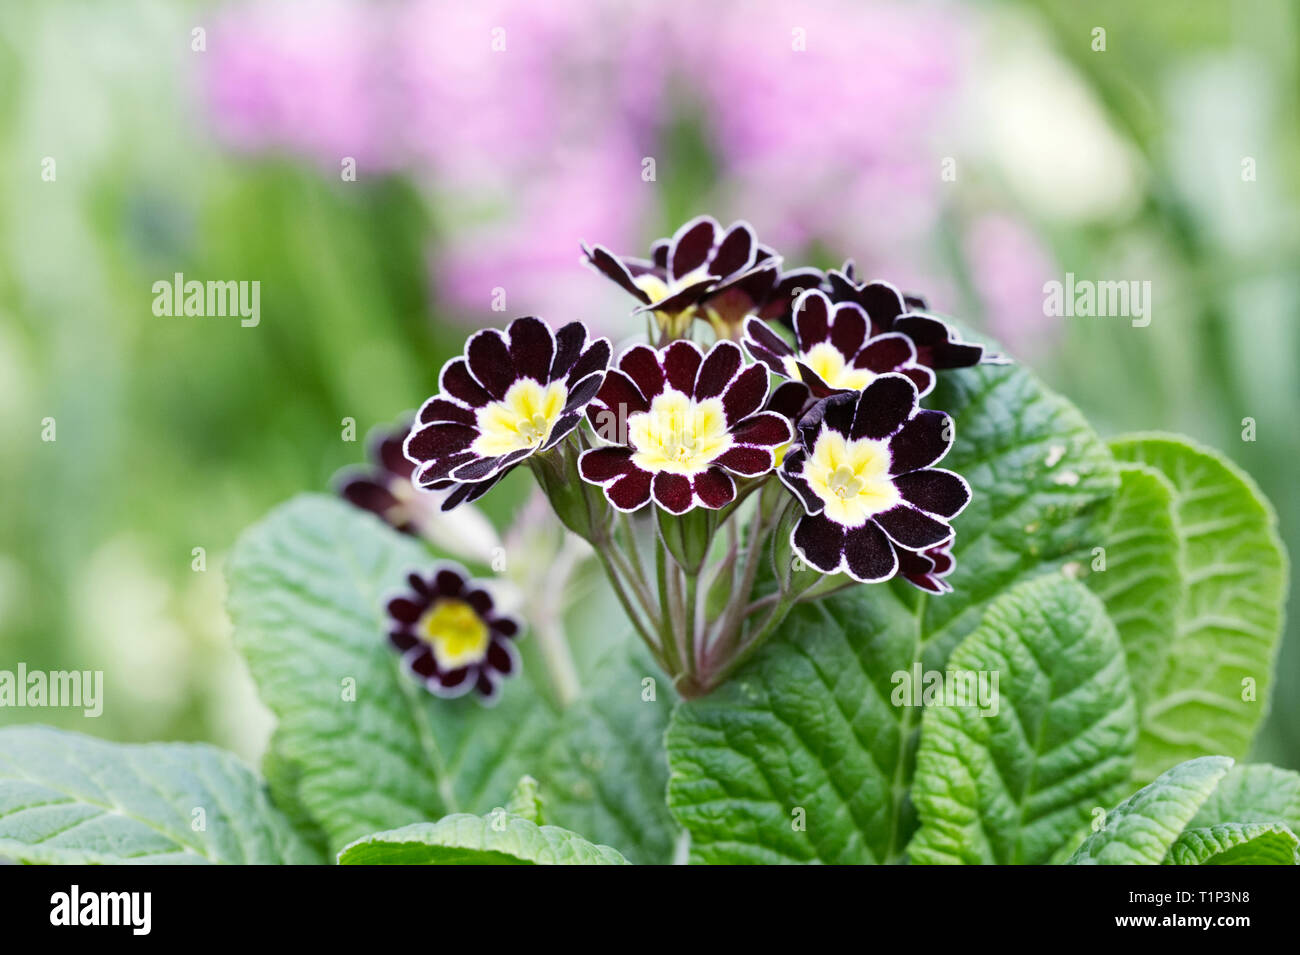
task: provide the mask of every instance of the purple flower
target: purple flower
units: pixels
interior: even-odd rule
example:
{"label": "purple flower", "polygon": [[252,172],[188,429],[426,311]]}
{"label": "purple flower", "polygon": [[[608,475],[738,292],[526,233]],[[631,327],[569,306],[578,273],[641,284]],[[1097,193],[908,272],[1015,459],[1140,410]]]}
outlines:
{"label": "purple flower", "polygon": [[404,667],[434,695],[454,698],[474,690],[484,702],[495,702],[502,680],[518,670],[519,660],[513,643],[522,630],[517,618],[496,612],[491,594],[471,579],[463,567],[447,563],[426,577],[414,572],[408,576],[409,591],[388,601],[387,610],[390,620],[389,643],[402,654]]}
{"label": "purple flower", "polygon": [[906,549],[898,549],[899,565],[898,575],[920,589],[937,594],[950,593],[953,588],[944,578],[953,570],[955,563],[951,553],[952,540],[917,553]]}
{"label": "purple flower", "polygon": [[759,411],[768,395],[767,373],[761,365],[744,366],[741,348],[729,341],[718,342],[705,354],[691,341],[677,341],[658,352],[642,344],[626,350],[609,374],[587,413],[598,433],[619,446],[590,449],[581,456],[579,467],[584,480],[602,487],[609,502],[620,511],[636,511],[651,499],[670,513],[681,514],[697,506],[713,509],[724,507],[736,497],[734,476],[754,477],[774,469],[774,449],[792,439],[790,423],[778,413]]}
{"label": "purple flower", "polygon": [[710,322],[720,337],[733,337],[746,315],[763,313],[778,318],[788,309],[794,288],[814,286],[821,276],[812,269],[783,275],[778,255],[758,243],[751,226],[740,220],[724,231],[714,218],[702,215],[682,225],[671,239],[661,239],[652,244],[649,259],[616,256],[603,246],[582,247],[587,262],[593,269],[616,283],[640,302],[636,312],[653,312],[669,338],[681,337],[696,317]]}
{"label": "purple flower", "polygon": [[464,356],[449,360],[440,373],[440,392],[424,403],[402,451],[417,467],[412,479],[416,485],[431,489],[453,489],[443,504],[444,511],[478,498],[520,462],[536,452],[551,449],[580,423],[584,411],[601,386],[610,355],[609,341],[602,338],[589,343],[586,328],[579,322],[569,323],[555,332],[537,318],[527,317],[514,320],[505,334],[488,328],[471,336]]}
{"label": "purple flower", "polygon": [[853,262],[849,260],[841,270],[831,270],[827,275],[831,299],[836,302],[857,304],[870,319],[872,336],[898,333],[910,339],[915,345],[915,361],[919,364],[937,370],[967,367],[982,363],[1003,363],[1006,359],[987,353],[983,345],[963,341],[949,325],[937,317],[925,313],[926,303],[920,296],[905,295],[892,285],[884,281],[856,282]]}
{"label": "purple flower", "polygon": [[791,533],[791,547],[808,565],[825,573],[845,572],[858,581],[873,582],[889,579],[900,570],[900,553],[925,551],[951,539],[953,531],[948,521],[966,507],[971,494],[967,481],[951,471],[930,467],[945,456],[952,443],[951,419],[946,413],[919,409],[916,385],[903,375],[885,374],[859,392],[834,395],[819,402],[798,424],[799,446],[787,453],[778,474],[806,510]]}
{"label": "purple flower", "polygon": [[403,442],[410,429],[412,419],[409,414],[397,428],[378,429],[370,436],[368,454],[372,463],[366,466],[346,468],[339,473],[333,482],[340,496],[355,506],[375,514],[391,526],[404,533],[418,534],[420,530],[417,492],[410,481],[415,466],[402,454]]}
{"label": "purple flower", "polygon": [[881,375],[896,372],[904,375],[916,384],[921,395],[928,394],[934,387],[934,373],[917,362],[917,350],[910,339],[896,331],[873,334],[873,327],[866,311],[855,302],[832,303],[822,291],[806,291],[796,302],[794,321],[795,343],[793,348],[769,326],[752,317],[746,322],[744,343],[752,356],[780,376],[805,383],[813,397],[820,398],[846,391],[860,391]]}

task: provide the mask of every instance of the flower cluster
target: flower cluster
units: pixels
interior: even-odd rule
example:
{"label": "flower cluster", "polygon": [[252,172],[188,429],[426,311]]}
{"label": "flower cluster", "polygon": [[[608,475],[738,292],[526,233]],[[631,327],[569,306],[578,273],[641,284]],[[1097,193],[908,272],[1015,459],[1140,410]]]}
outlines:
{"label": "flower cluster", "polygon": [[[740,221],[725,229],[713,218],[699,217],[651,247],[648,259],[621,258],[600,245],[582,247],[588,264],[633,296],[632,312],[655,316],[650,342],[631,344],[611,367],[611,346],[575,321],[553,330],[538,318],[517,318],[505,332],[482,330],[440,371],[440,390],[423,404],[401,446],[402,461],[391,436],[379,444],[380,474],[355,475],[342,489],[346,498],[409,531],[406,515],[422,491],[439,492],[444,510],[477,499],[520,464],[530,468],[562,524],[591,544],[632,623],[684,695],[708,692],[778,626],[792,606],[857,582],[903,581],[935,595],[952,590],[954,520],[971,500],[971,488],[961,475],[938,466],[954,443],[954,421],[942,410],[924,407],[941,373],[999,359],[887,282],[858,282],[852,262],[824,274],[812,268],[783,272],[783,260]],[[501,678],[518,668],[512,642],[519,625],[493,612],[492,598],[461,571],[444,568],[427,577],[410,576],[411,592],[390,602],[391,640],[415,675],[436,694],[494,697]],[[642,555],[648,548],[655,556],[652,575]],[[776,574],[759,577],[765,556]],[[641,519],[651,501],[658,520]]]}

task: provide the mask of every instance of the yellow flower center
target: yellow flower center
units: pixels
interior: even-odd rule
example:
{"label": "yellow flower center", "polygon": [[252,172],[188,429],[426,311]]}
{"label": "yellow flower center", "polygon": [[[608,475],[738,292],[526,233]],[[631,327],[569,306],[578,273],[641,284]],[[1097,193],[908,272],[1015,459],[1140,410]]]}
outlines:
{"label": "yellow flower center", "polygon": [[567,389],[561,381],[544,386],[529,378],[524,378],[512,385],[501,401],[492,403],[478,410],[477,422],[480,433],[469,449],[484,457],[498,456],[527,448],[537,448],[548,439],[556,422],[561,415],[567,398]]}
{"label": "yellow flower center", "polygon": [[[706,268],[702,267],[678,279],[665,280],[651,273],[645,273],[633,279],[634,283],[646,293],[652,303],[660,302],[682,290],[689,285],[699,281],[709,274]],[[666,330],[670,338],[682,337],[686,329],[698,314],[698,309],[693,305],[675,313],[653,311],[659,327]]]}
{"label": "yellow flower center", "polygon": [[489,629],[480,616],[468,603],[458,599],[438,599],[416,624],[416,634],[430,646],[441,671],[454,670],[482,660],[486,657],[489,642]]}
{"label": "yellow flower center", "polygon": [[826,517],[845,526],[859,526],[872,516],[896,506],[902,499],[889,474],[891,456],[886,442],[869,439],[849,441],[836,431],[826,428],[818,438],[804,468],[804,476],[815,493],[824,502]]}
{"label": "yellow flower center", "polygon": [[652,399],[650,410],[629,415],[627,426],[629,441],[635,451],[631,459],[641,469],[654,473],[662,471],[691,476],[703,471],[718,457],[730,448],[734,441],[727,428],[725,412],[720,398],[712,398],[697,402],[674,389],[669,389]]}
{"label": "yellow flower center", "polygon": [[[838,348],[828,342],[820,342],[797,358],[820,377],[830,388],[850,390],[862,390],[876,378],[876,374],[868,369],[862,369],[851,367]],[[795,380],[799,380],[801,376],[795,363],[796,358],[786,358],[788,375]]]}

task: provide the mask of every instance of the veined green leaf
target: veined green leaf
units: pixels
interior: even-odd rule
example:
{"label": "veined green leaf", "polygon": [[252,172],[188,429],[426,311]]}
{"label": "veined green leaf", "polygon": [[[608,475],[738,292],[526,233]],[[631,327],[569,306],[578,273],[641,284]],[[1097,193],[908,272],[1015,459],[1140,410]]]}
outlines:
{"label": "veined green leaf", "polygon": [[675,832],[662,799],[668,769],[660,742],[672,699],[667,687],[656,701],[642,700],[642,679],[655,671],[629,660],[621,646],[613,649],[586,696],[562,714],[552,710],[526,673],[506,684],[497,707],[485,708],[472,698],[435,699],[401,671],[399,657],[387,646],[386,598],[403,587],[407,571],[427,570],[432,560],[420,544],[332,497],[307,496],[290,501],[243,535],[228,563],[229,603],[239,648],[246,658],[260,694],[279,721],[274,739],[277,776],[291,779],[295,805],[322,830],[335,850],[363,835],[464,811],[486,812],[505,803],[515,782],[527,771],[537,774],[548,796],[547,815],[558,824],[576,824],[599,839],[618,844],[639,862],[668,861]]}
{"label": "veined green leaf", "polygon": [[1178,536],[1175,528],[1174,489],[1160,471],[1138,464],[1122,464],[1119,470],[1121,482],[1105,532],[1097,545],[1104,549],[1090,561],[1091,573],[1085,578],[1088,585],[1102,599],[1124,645],[1130,681],[1140,711],[1149,696],[1152,685],[1158,683],[1167,660],[1168,648],[1175,632],[1182,589]]}
{"label": "veined green leaf", "polygon": [[350,844],[339,853],[339,863],[346,865],[524,865],[530,864],[565,865],[626,865],[628,860],[611,847],[593,844],[574,832],[553,826],[542,826],[503,811],[483,817],[467,814],[453,814],[434,823],[420,823],[367,836]]}
{"label": "veined green leaf", "polygon": [[1095,521],[1119,484],[1111,456],[1075,408],[1016,366],[985,366],[947,374],[928,405],[948,410],[956,420],[956,444],[941,465],[965,475],[975,492],[970,506],[956,520],[954,594],[928,598],[903,583],[860,587],[795,609],[777,636],[725,685],[707,697],[679,705],[669,729],[669,803],[676,818],[692,833],[692,859],[704,862],[900,862],[916,823],[908,798],[920,709],[891,705],[894,673],[941,669],[955,645],[976,627],[984,607],[1016,584],[1087,556],[1097,536]]}
{"label": "veined green leaf", "polygon": [[911,862],[935,864],[1044,864],[1071,835],[1084,828],[1094,808],[1110,806],[1125,790],[1131,773],[1136,735],[1136,714],[1120,639],[1100,602],[1083,585],[1056,575],[1028,582],[1003,595],[989,609],[981,625],[957,647],[946,664],[950,672],[980,676],[994,686],[990,707],[984,698],[963,707],[948,700],[925,708],[912,795],[921,823],[908,851]]}
{"label": "veined green leaf", "polygon": [[1202,828],[1186,829],[1168,852],[1163,864],[1182,865],[1300,865],[1300,842],[1288,827],[1279,823],[1230,823]]}
{"label": "veined green leaf", "polygon": [[1267,711],[1272,669],[1280,636],[1286,585],[1286,561],[1272,511],[1248,476],[1218,454],[1171,435],[1133,435],[1111,443],[1117,459],[1143,464],[1162,473],[1172,487],[1183,591],[1175,632],[1165,645],[1165,658],[1141,712],[1136,779],[1143,783],[1178,762],[1211,752],[1239,758],[1247,754],[1255,729]]}
{"label": "veined green leaf", "polygon": [[1069,860],[1071,864],[1160,864],[1233,764],[1229,757],[1208,756],[1184,762],[1170,769],[1109,812],[1101,828],[1088,837]]}
{"label": "veined green leaf", "polygon": [[262,781],[233,755],[208,745],[175,743],[119,744],[41,726],[0,728],[0,856],[24,862],[55,864],[208,864],[303,864],[323,862],[323,857],[297,835],[287,819],[271,804]]}

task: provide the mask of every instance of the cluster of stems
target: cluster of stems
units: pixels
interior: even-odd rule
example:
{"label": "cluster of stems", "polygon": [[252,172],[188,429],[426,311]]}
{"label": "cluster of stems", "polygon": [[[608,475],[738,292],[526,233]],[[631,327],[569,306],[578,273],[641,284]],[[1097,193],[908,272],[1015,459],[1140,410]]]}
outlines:
{"label": "cluster of stems", "polygon": [[738,479],[735,499],[723,509],[696,508],[678,516],[651,505],[631,514],[613,509],[598,487],[580,479],[577,458],[589,446],[586,435],[577,431],[557,447],[530,460],[532,470],[563,524],[590,543],[634,629],[684,698],[706,695],[733,674],[772,635],[797,603],[826,595],[855,583],[845,576],[826,576],[808,567],[791,551],[790,534],[802,508],[772,471],[753,479]]}

